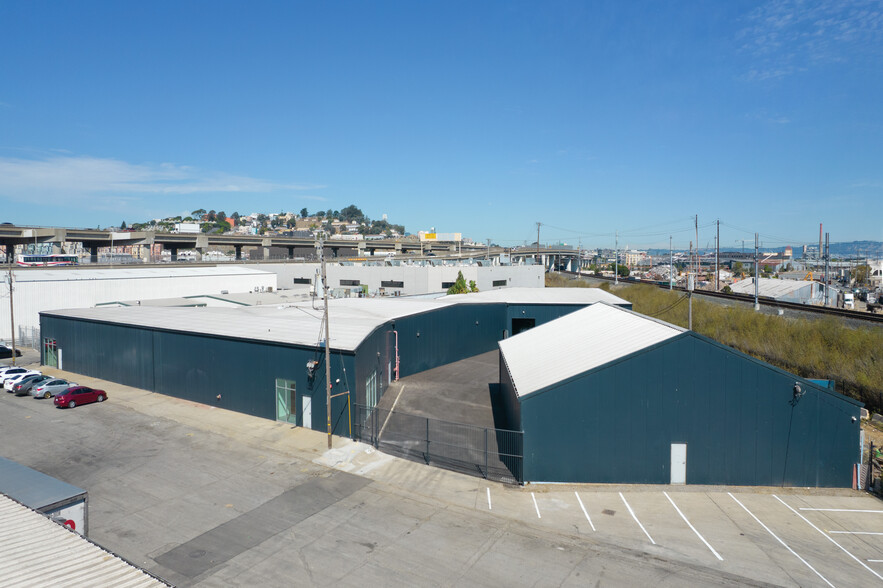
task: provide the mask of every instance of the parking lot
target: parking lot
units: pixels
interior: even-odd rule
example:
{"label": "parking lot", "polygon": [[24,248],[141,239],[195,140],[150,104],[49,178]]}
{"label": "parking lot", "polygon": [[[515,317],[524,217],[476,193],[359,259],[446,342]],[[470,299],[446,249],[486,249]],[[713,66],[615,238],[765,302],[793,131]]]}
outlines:
{"label": "parking lot", "polygon": [[108,391],[108,402],[58,410],[47,400],[0,394],[0,438],[2,455],[90,491],[90,537],[101,545],[180,586],[260,585],[492,585],[509,584],[630,586],[649,583],[665,586],[704,585],[851,586],[883,582],[883,504],[867,494],[845,490],[582,485],[505,486],[383,455],[362,444],[335,438],[335,448],[327,452],[325,435],[55,370],[47,370]]}

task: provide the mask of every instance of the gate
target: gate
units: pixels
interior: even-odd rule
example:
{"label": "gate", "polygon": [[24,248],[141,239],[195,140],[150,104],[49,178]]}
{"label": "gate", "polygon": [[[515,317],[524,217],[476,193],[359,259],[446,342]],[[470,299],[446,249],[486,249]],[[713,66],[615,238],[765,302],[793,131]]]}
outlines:
{"label": "gate", "polygon": [[355,404],[354,408],[353,439],[373,445],[382,452],[447,469],[492,480],[513,484],[523,483],[522,466],[522,432],[480,427],[434,419]]}

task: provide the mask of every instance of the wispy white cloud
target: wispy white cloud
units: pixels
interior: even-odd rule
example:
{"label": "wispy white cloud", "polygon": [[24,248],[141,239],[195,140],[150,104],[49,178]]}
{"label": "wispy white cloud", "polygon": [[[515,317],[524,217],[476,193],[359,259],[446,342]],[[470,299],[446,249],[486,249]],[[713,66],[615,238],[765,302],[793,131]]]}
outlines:
{"label": "wispy white cloud", "polygon": [[880,44],[883,37],[883,0],[824,0],[809,2],[802,0],[773,0],[758,7],[747,15],[746,26],[738,34],[742,50],[752,58],[753,62],[743,78],[749,81],[759,81],[785,77],[824,64],[847,62],[859,55],[871,55],[879,57],[883,51]]}
{"label": "wispy white cloud", "polygon": [[103,198],[110,195],[117,201],[127,198],[137,199],[142,195],[183,195],[205,193],[271,193],[320,189],[324,186],[281,183],[255,178],[170,163],[150,164],[135,164],[113,159],[66,155],[53,155],[35,159],[0,157],[0,196],[20,200],[29,200],[37,196],[73,197],[78,196]]}

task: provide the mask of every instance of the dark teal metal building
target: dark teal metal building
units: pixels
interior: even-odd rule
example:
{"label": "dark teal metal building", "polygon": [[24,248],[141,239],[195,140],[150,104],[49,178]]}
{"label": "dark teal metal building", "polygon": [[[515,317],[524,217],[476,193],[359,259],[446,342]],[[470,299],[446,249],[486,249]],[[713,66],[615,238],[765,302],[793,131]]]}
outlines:
{"label": "dark teal metal building", "polygon": [[[204,308],[147,306],[50,311],[41,313],[42,363],[78,373],[259,417],[279,420],[325,432],[326,394],[324,343],[321,339],[321,311],[306,303],[283,307]],[[431,300],[381,299],[344,299],[331,301],[331,378],[333,395],[350,392],[332,399],[332,429],[337,435],[350,435],[350,403],[375,406],[395,376],[403,377],[495,349],[498,341],[513,332],[513,323],[540,325],[602,299],[629,307],[629,303],[598,289],[573,291],[519,288]]]}
{"label": "dark teal metal building", "polygon": [[854,464],[860,460],[859,420],[861,404],[822,385],[784,371],[697,334],[618,308],[599,303],[501,342],[501,391],[509,428],[523,431],[524,481],[666,484],[672,483],[779,486],[851,487]]}

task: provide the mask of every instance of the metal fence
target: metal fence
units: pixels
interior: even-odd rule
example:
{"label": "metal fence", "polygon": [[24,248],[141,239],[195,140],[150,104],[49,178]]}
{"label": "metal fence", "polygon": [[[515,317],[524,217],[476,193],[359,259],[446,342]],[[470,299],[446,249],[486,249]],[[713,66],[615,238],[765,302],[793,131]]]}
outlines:
{"label": "metal fence", "polygon": [[18,326],[16,340],[16,345],[22,347],[27,347],[35,349],[40,349],[41,340],[39,327]]}
{"label": "metal fence", "polygon": [[479,427],[434,419],[355,404],[353,418],[353,439],[371,444],[383,452],[447,469],[511,484],[519,484],[523,481],[522,468],[522,432]]}

